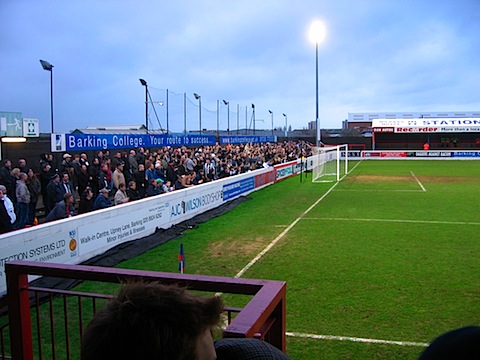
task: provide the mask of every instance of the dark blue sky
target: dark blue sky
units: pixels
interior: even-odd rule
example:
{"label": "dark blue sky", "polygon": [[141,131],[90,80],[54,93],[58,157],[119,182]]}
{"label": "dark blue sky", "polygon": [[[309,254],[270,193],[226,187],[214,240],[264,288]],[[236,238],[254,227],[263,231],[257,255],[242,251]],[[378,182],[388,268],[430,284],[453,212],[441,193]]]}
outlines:
{"label": "dark blue sky", "polygon": [[[315,45],[308,41],[308,27],[314,19],[323,19],[327,28],[326,40],[320,45],[320,119],[322,128],[339,128],[349,112],[416,111],[480,111],[480,23],[480,0],[437,1],[351,0],[322,0],[168,1],[92,1],[0,0],[0,51],[2,62],[0,69],[0,111],[17,111],[41,121],[41,132],[50,130],[50,75],[40,67],[39,58],[54,64],[55,131],[62,132],[93,125],[121,125],[140,124],[145,122],[144,89],[137,79],[142,78],[148,82],[153,100],[165,102],[165,89],[169,89],[169,128],[174,131],[183,131],[183,93],[187,93],[187,128],[198,129],[198,103],[193,96],[194,91],[202,96],[202,126],[216,130],[216,100],[230,100],[230,129],[236,129],[236,107],[240,104],[240,124],[245,126],[245,106],[249,122],[252,102],[256,105],[257,128],[269,128],[271,119],[268,110],[273,110],[275,127],[284,125],[284,112],[293,128],[302,128],[315,119]],[[227,114],[226,105],[220,104],[220,127],[226,130]],[[165,128],[165,107],[156,106],[161,122]],[[151,127],[158,128],[158,123],[152,111]]]}

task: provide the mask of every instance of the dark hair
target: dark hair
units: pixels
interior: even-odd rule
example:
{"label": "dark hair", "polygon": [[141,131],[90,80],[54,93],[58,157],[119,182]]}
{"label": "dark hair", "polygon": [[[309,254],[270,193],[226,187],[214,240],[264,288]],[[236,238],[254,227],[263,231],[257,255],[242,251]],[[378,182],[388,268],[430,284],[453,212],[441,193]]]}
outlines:
{"label": "dark hair", "polygon": [[196,342],[198,337],[206,330],[218,325],[221,313],[223,309],[222,300],[218,297],[201,297],[186,293],[184,288],[173,285],[164,285],[157,283],[149,283],[140,282],[123,285],[119,295],[108,303],[106,307],[97,313],[83,334],[81,348],[81,360],[97,359],[108,360],[133,359],[156,359],[185,360],[194,358]]}

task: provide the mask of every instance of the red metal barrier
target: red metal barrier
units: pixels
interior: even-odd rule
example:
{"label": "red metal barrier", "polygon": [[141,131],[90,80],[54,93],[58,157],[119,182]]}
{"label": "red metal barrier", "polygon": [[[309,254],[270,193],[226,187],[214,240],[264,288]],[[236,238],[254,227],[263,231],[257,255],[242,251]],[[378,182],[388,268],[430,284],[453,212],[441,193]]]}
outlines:
{"label": "red metal barrier", "polygon": [[[191,290],[249,295],[253,296],[243,309],[229,309],[228,316],[231,321],[223,332],[223,337],[256,337],[266,340],[284,352],[286,348],[286,283],[278,281],[232,278],[133,270],[76,265],[69,265],[21,261],[12,261],[5,264],[8,292],[8,309],[10,328],[11,354],[13,359],[32,360],[34,355],[32,322],[38,327],[35,329],[38,339],[37,351],[42,359],[42,346],[38,299],[38,293],[50,294],[50,312],[52,347],[52,358],[55,358],[55,338],[53,322],[54,312],[52,298],[56,296],[63,296],[63,315],[66,337],[64,342],[66,357],[70,359],[69,320],[70,316],[66,300],[67,295],[78,297],[79,334],[83,331],[82,297],[92,298],[94,313],[96,308],[96,299],[106,299],[107,295],[31,287],[28,283],[28,275],[34,275],[114,283],[120,283],[128,279],[154,280],[166,284],[176,283],[187,287]],[[31,302],[36,303],[36,318],[31,318]],[[230,313],[238,311],[237,315],[232,318]],[[32,292],[34,296],[30,299]]]}

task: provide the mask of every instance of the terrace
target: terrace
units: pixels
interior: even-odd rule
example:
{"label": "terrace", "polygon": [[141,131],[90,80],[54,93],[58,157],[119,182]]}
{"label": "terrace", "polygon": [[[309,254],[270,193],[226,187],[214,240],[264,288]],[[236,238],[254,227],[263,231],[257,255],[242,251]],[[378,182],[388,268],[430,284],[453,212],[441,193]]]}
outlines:
{"label": "terrace", "polygon": [[156,281],[166,284],[177,283],[194,291],[249,295],[249,300],[243,308],[226,308],[227,324],[222,333],[222,337],[261,338],[285,352],[286,344],[285,334],[286,324],[286,283],[278,281],[245,279],[132,270],[76,265],[66,265],[21,261],[13,261],[6,264],[8,296],[1,301],[0,308],[7,305],[9,323],[0,327],[0,359],[26,359],[58,358],[75,359],[79,357],[79,342],[83,330],[97,310],[112,296],[104,293],[74,291],[32,286],[28,284],[28,275],[43,276],[55,278],[118,284],[127,280],[141,279],[145,281]]}

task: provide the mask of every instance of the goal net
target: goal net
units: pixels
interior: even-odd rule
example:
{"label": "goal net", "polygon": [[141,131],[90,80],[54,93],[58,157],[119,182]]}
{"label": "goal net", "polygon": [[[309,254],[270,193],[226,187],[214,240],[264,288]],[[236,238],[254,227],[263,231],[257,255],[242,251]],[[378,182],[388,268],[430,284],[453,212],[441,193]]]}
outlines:
{"label": "goal net", "polygon": [[332,182],[339,181],[342,176],[348,173],[348,145],[337,145],[339,146],[323,147],[313,147],[313,154],[312,182]]}

